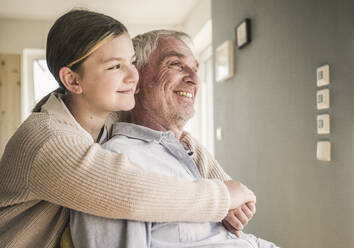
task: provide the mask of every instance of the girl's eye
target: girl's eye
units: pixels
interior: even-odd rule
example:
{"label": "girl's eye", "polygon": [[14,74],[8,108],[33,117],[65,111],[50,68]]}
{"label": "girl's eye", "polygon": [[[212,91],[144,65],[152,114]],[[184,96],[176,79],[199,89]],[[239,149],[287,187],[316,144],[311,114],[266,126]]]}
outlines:
{"label": "girl's eye", "polygon": [[134,60],[132,63],[132,65],[136,66],[137,64],[137,60]]}
{"label": "girl's eye", "polygon": [[120,68],[120,64],[116,65],[115,65],[107,69],[110,70],[115,70]]}

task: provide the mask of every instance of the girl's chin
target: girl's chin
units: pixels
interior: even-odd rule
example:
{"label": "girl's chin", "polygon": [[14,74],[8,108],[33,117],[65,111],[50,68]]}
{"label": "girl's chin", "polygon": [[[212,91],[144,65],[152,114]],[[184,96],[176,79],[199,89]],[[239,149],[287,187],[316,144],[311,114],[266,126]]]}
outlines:
{"label": "girl's chin", "polygon": [[118,109],[114,111],[129,111],[133,109],[135,105],[135,103],[131,104],[124,106],[122,106]]}

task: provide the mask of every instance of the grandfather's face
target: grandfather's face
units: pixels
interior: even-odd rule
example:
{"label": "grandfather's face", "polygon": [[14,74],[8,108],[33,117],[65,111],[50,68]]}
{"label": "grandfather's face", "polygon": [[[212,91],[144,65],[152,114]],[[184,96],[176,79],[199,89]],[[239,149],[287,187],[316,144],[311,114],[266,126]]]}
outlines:
{"label": "grandfather's face", "polygon": [[194,114],[194,103],[199,85],[199,80],[197,74],[198,64],[191,50],[184,42],[177,38],[171,37],[160,38],[158,46],[152,54],[148,63],[143,70],[141,74],[141,85],[139,86],[141,90],[139,97],[141,101],[151,112],[152,118],[170,122],[182,122],[183,126]]}

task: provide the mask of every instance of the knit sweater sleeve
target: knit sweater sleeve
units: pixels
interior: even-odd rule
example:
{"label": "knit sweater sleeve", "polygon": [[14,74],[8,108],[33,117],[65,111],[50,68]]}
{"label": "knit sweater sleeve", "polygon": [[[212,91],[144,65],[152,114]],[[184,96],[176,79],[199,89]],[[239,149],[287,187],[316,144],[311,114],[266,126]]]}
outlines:
{"label": "knit sweater sleeve", "polygon": [[218,179],[225,181],[226,180],[231,180],[231,178],[223,169],[214,157],[210,154],[208,150],[187,132],[183,132],[181,139],[181,141],[186,143],[190,148],[193,152],[193,159],[197,166],[203,178]]}
{"label": "knit sweater sleeve", "polygon": [[123,154],[117,154],[103,149],[100,145],[89,142],[81,137],[70,134],[61,133],[47,139],[37,154],[32,165],[27,181],[30,192],[34,198],[48,201],[52,203],[95,215],[109,218],[159,222],[180,221],[219,221],[226,216],[229,206],[229,193],[223,182],[217,179],[211,180],[202,179],[194,181],[151,173],[147,173],[128,161],[127,157]]}

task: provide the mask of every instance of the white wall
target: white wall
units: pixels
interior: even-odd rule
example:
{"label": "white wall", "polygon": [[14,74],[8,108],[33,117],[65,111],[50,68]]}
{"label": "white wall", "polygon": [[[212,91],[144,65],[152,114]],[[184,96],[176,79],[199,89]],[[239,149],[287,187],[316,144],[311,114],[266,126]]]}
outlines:
{"label": "white wall", "polygon": [[161,29],[171,29],[176,30],[183,31],[183,27],[180,25],[173,26],[161,25],[149,25],[131,24],[126,24],[126,26],[128,29],[131,36],[132,37],[136,36],[136,35],[144,33],[152,30]]}
{"label": "white wall", "polygon": [[200,0],[197,4],[192,10],[183,24],[183,31],[187,33],[192,37],[194,38],[200,31],[203,27],[211,18],[211,0]]}
{"label": "white wall", "polygon": [[[47,33],[55,20],[40,20],[0,18],[0,53],[15,53],[20,54],[24,48],[28,48],[45,49]],[[211,0],[200,0],[192,10],[184,22],[178,25],[170,26],[162,24],[160,25],[145,25],[129,23],[125,24],[130,32],[131,37],[155,29],[173,29],[183,31],[189,34],[192,38],[196,39],[195,42],[199,44],[199,40],[206,42],[204,38],[201,39],[197,37],[200,30],[202,30],[205,25],[210,25],[211,13]],[[205,45],[196,44],[196,47],[205,47]]]}
{"label": "white wall", "polygon": [[12,19],[0,19],[0,53],[12,53],[21,54],[24,48],[45,48],[47,34],[53,22],[49,20],[47,21],[32,20]]}
{"label": "white wall", "polygon": [[[35,20],[13,19],[6,19],[0,18],[0,53],[10,53],[21,54],[24,48],[28,48],[45,49],[46,43],[46,38],[49,30],[53,24],[55,20]],[[126,24],[132,38],[133,36],[155,29],[173,29],[182,30],[182,26],[150,25]]]}

